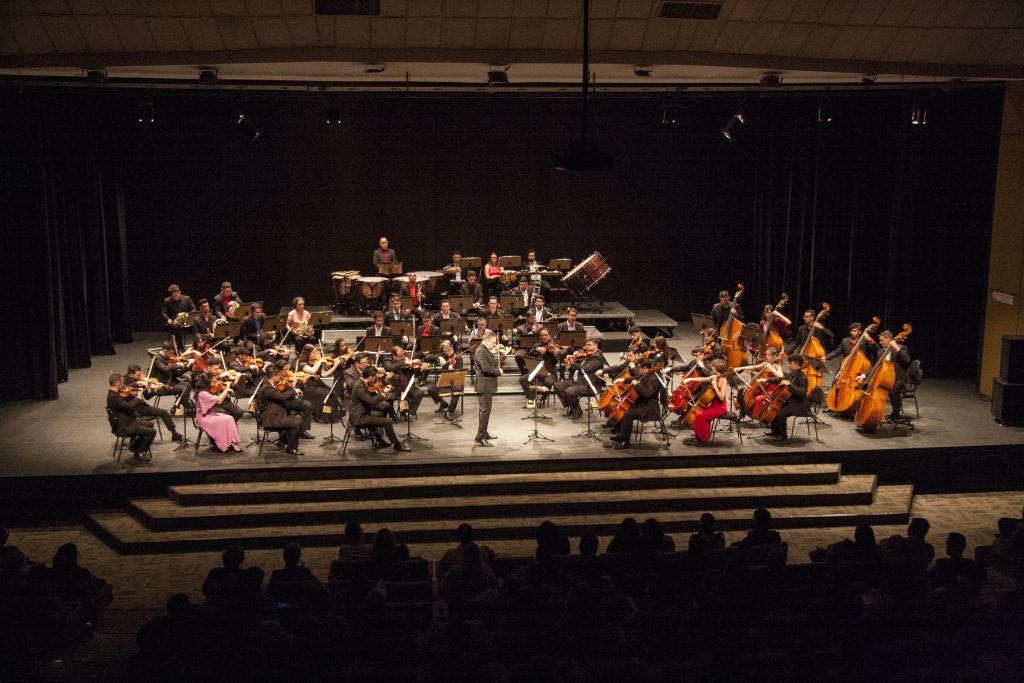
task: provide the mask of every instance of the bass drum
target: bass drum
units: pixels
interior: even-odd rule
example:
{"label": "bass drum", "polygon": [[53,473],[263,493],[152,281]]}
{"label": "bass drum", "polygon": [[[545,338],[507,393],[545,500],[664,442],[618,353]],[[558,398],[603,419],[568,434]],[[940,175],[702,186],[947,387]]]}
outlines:
{"label": "bass drum", "polygon": [[586,292],[606,276],[611,270],[600,253],[596,252],[585,259],[563,277],[562,281],[574,292],[581,293]]}

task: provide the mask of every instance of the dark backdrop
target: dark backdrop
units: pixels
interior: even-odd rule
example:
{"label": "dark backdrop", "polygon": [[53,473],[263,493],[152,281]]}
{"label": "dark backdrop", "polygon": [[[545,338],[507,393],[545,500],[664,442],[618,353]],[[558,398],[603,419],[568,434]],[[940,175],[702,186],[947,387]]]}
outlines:
{"label": "dark backdrop", "polygon": [[[520,254],[533,245],[543,259],[603,253],[614,271],[595,293],[634,308],[657,308],[678,319],[709,310],[719,290],[745,283],[748,318],[786,289],[793,296],[787,314],[830,301],[837,334],[852,320],[880,315],[885,326],[915,325],[910,345],[932,374],[975,376],[1002,98],[1001,89],[830,95],[831,124],[817,124],[818,94],[747,98],[747,125],[737,127],[734,142],[725,142],[718,131],[737,107],[735,95],[679,97],[683,113],[678,125],[661,124],[662,99],[600,97],[593,101],[593,141],[615,154],[613,172],[567,173],[552,169],[551,150],[577,137],[579,101],[559,98],[359,96],[341,99],[342,125],[326,126],[320,97],[250,97],[168,94],[79,95],[80,104],[100,107],[122,154],[130,286],[128,308],[134,330],[159,328],[159,302],[173,281],[195,298],[215,295],[220,281],[228,278],[246,299],[263,298],[272,312],[301,293],[311,305],[330,303],[330,271],[353,268],[368,272],[377,237],[386,233],[409,269],[437,269],[457,246],[465,255]],[[233,106],[239,106],[264,133],[254,144],[234,124]],[[142,126],[133,119],[135,102],[153,101],[157,123]],[[928,125],[911,126],[909,110],[916,101],[928,107]]]}

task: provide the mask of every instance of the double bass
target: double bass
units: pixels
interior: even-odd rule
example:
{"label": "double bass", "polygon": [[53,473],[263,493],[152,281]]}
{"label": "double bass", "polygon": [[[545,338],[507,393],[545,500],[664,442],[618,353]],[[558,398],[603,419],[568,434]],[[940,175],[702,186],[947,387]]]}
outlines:
{"label": "double bass", "polygon": [[[821,368],[826,352],[820,341],[814,334],[813,322],[805,340],[798,353],[805,358],[804,372],[808,380],[808,394],[822,385],[822,373]],[[828,315],[831,307],[829,303],[824,302],[821,310],[815,318],[814,323],[818,323]],[[813,358],[819,360],[819,366],[815,367],[808,359]]]}
{"label": "double bass", "polygon": [[[731,305],[728,319],[723,323],[719,332],[721,340],[721,348],[727,364],[727,368],[730,370],[743,364],[747,358],[743,323],[735,314],[735,307]],[[731,301],[737,302],[745,290],[744,284],[740,283]]]}
{"label": "double bass", "polygon": [[764,323],[763,330],[764,342],[758,354],[758,360],[763,362],[768,348],[773,348],[777,351],[781,351],[783,347],[783,341],[773,324],[775,317],[776,311],[785,307],[789,300],[788,294],[783,292],[780,300],[771,310]]}
{"label": "double bass", "polygon": [[[863,396],[857,408],[855,419],[856,426],[866,433],[874,433],[884,417],[886,406],[889,401],[889,396],[896,379],[894,366],[891,358],[893,350],[890,345],[874,364],[864,381],[864,388],[859,390]],[[912,331],[911,325],[903,324],[903,330],[892,341],[900,345]]]}
{"label": "double bass", "polygon": [[866,337],[878,328],[881,320],[877,317],[873,317],[872,322],[861,334],[853,346],[849,355],[844,358],[831,387],[828,394],[826,403],[830,411],[843,416],[849,416],[856,412],[859,403],[863,395],[860,391],[860,384],[856,379],[862,375],[866,375],[873,363],[867,356],[863,349],[866,344]]}

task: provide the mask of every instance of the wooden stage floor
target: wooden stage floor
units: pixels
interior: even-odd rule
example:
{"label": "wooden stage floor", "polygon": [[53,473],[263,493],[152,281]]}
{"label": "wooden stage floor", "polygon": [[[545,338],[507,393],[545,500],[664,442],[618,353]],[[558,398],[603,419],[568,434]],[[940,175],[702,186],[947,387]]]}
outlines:
{"label": "wooden stage floor", "polygon": [[[138,475],[257,469],[298,469],[314,467],[400,466],[461,463],[487,470],[487,463],[618,458],[625,462],[654,457],[760,461],[773,455],[803,453],[809,461],[826,461],[833,452],[900,456],[900,451],[930,449],[945,453],[957,448],[1020,446],[1024,441],[1024,428],[1003,427],[992,420],[989,403],[977,398],[969,381],[926,377],[919,391],[921,416],[913,431],[881,430],[874,436],[859,435],[850,422],[824,414],[817,443],[801,429],[794,441],[779,445],[761,438],[762,428],[747,428],[743,445],[738,444],[734,434],[724,433],[714,445],[699,447],[685,445],[682,434],[666,448],[652,436],[645,436],[642,446],[623,452],[606,449],[607,439],[602,442],[573,437],[587,427],[585,419],[567,420],[554,403],[543,411],[554,419],[540,421],[539,429],[551,442],[525,443],[534,423],[521,419],[527,414],[522,394],[496,395],[490,429],[498,437],[493,448],[475,447],[476,399],[469,393],[462,428],[439,424],[428,397],[421,406],[419,419],[412,424],[413,433],[429,440],[412,442],[412,453],[374,452],[365,441],[353,441],[344,457],[337,446],[321,447],[321,439],[328,435],[328,425],[313,424],[317,439],[300,443],[306,455],[290,458],[268,445],[260,458],[252,445],[241,455],[218,454],[203,447],[196,456],[192,448],[177,450],[169,438],[155,444],[153,461],[141,464],[125,459],[119,464],[111,458],[112,441],[103,411],[108,373],[123,372],[128,364],[144,362],[146,348],[154,345],[157,334],[138,334],[134,344],[119,346],[117,356],[94,358],[93,368],[72,371],[69,381],[61,386],[59,401],[2,403],[0,409],[0,477],[43,477],[77,475]],[[245,443],[255,432],[255,423],[247,416],[238,424]],[[679,339],[674,345],[685,350],[688,339]],[[519,380],[515,374],[502,379],[509,384]]]}

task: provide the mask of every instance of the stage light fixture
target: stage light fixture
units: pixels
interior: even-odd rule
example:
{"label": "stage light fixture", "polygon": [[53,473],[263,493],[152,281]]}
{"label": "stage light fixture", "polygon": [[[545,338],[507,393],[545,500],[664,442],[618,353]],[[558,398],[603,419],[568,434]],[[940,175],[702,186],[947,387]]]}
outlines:
{"label": "stage light fixture", "polygon": [[818,101],[817,110],[817,123],[820,124],[830,123],[833,118],[831,104],[827,97]]}
{"label": "stage light fixture", "polygon": [[107,81],[107,73],[105,69],[100,67],[87,67],[85,70],[85,77],[87,81],[91,83],[102,84]]}
{"label": "stage light fixture", "polygon": [[777,72],[764,72],[760,79],[760,85],[763,87],[778,87],[782,85],[783,77],[781,73]]}
{"label": "stage light fixture", "polygon": [[261,137],[262,133],[240,108],[234,107],[235,121],[235,127],[241,131],[252,143]]}
{"label": "stage light fixture", "polygon": [[677,124],[682,117],[682,109],[679,105],[673,104],[663,104],[661,112],[662,113],[661,120],[662,124],[667,125],[672,125]]}
{"label": "stage light fixture", "polygon": [[139,102],[136,107],[136,116],[138,123],[147,124],[151,124],[155,123],[155,116],[154,107],[152,102]]}
{"label": "stage light fixture", "polygon": [[652,73],[654,67],[650,65],[634,65],[634,71],[635,75],[639,77],[650,77]]}
{"label": "stage light fixture", "polygon": [[722,136],[729,141],[733,140],[733,134],[732,132],[737,122],[745,125],[747,122],[743,112],[743,103],[741,102],[736,112],[727,122],[721,131]]}
{"label": "stage light fixture", "polygon": [[927,125],[927,106],[920,103],[916,102],[912,105],[911,116],[911,125],[920,125],[922,126]]}
{"label": "stage light fixture", "polygon": [[340,125],[341,123],[340,107],[337,105],[327,105],[326,107],[325,120],[328,125]]}
{"label": "stage light fixture", "polygon": [[215,67],[199,67],[198,82],[203,85],[216,85],[220,83],[219,73],[219,69]]}
{"label": "stage light fixture", "polygon": [[365,65],[364,72],[368,74],[377,74],[382,73],[387,69],[387,65],[383,63],[369,63]]}
{"label": "stage light fixture", "polygon": [[487,73],[487,84],[491,87],[508,85],[509,81],[507,72],[510,67],[507,65],[503,67],[499,66],[492,66]]}

